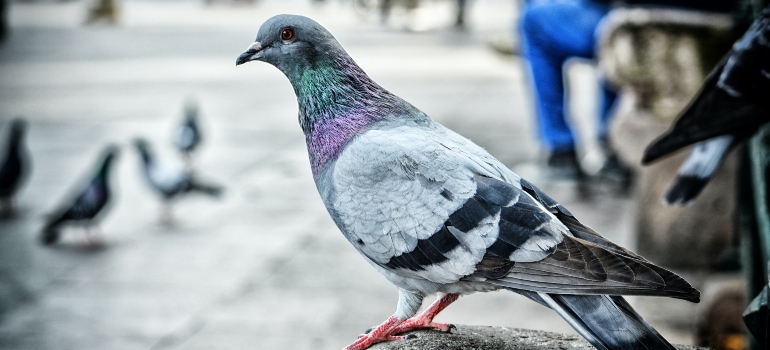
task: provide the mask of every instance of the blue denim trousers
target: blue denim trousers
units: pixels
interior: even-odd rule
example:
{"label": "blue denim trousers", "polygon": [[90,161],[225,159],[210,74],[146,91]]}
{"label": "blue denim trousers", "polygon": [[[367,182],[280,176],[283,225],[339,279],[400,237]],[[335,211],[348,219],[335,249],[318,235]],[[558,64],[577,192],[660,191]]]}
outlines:
{"label": "blue denim trousers", "polygon": [[[524,54],[530,64],[536,102],[538,124],[540,139],[550,153],[575,150],[575,138],[565,115],[565,85],[563,67],[569,58],[580,58],[591,59],[595,58],[596,28],[609,9],[606,6],[595,4],[587,0],[533,0],[526,3],[521,22]],[[601,82],[600,107],[598,127],[598,135],[601,141],[606,140],[607,128],[611,108],[617,96],[615,91],[605,83]]]}

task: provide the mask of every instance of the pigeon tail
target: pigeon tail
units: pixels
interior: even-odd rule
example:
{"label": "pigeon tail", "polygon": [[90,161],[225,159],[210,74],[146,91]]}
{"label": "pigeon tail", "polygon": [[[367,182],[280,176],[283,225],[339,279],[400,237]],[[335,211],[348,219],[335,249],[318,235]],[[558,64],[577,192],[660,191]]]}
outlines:
{"label": "pigeon tail", "polygon": [[205,194],[214,197],[220,197],[223,191],[223,187],[215,184],[200,183],[202,182],[192,181],[190,184],[190,189],[188,189],[192,192],[197,192]]}
{"label": "pigeon tail", "polygon": [[710,179],[711,178],[702,178],[695,176],[677,175],[669,188],[665,194],[663,199],[666,205],[677,205],[684,206],[688,205],[699,195]]}
{"label": "pigeon tail", "polygon": [[533,300],[554,310],[570,324],[575,330],[595,347],[600,350],[637,350],[644,349],[653,350],[668,349],[675,350],[673,346],[650,325],[620,296],[598,295],[582,295],[552,294],[517,291]]}
{"label": "pigeon tail", "polygon": [[735,138],[729,135],[709,139],[696,144],[687,159],[680,168],[675,179],[664,196],[665,203],[670,205],[674,204],[685,205],[690,203],[693,199],[697,197],[713,176],[724,158],[733,145]]}

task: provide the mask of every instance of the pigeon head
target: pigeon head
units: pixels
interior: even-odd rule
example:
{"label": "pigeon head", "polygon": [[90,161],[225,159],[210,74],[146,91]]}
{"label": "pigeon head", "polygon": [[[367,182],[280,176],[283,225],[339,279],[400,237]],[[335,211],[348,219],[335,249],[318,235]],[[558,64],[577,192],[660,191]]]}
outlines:
{"label": "pigeon head", "polygon": [[323,61],[332,59],[344,51],[335,38],[322,26],[313,20],[303,16],[283,14],[272,17],[260,27],[256,40],[247,50],[237,58],[236,65],[256,60],[262,61],[272,64],[286,74],[290,80],[294,78],[300,78],[304,70],[314,67]]}
{"label": "pigeon head", "polygon": [[424,114],[405,101],[392,94],[374,82],[353,60],[329,31],[310,18],[294,15],[278,15],[270,19],[260,27],[255,42],[237,58],[236,65],[257,60],[272,64],[285,74],[293,86],[299,106],[299,122],[305,134],[313,173],[317,174],[326,164],[335,159],[348,142],[374,124],[390,118],[428,118]]}
{"label": "pigeon head", "polygon": [[112,163],[119,153],[119,147],[113,144],[109,144],[105,149],[103,153],[103,159],[101,165],[99,169],[99,175],[102,177],[106,177],[108,174]]}
{"label": "pigeon head", "polygon": [[270,19],[260,27],[256,40],[236,61],[237,65],[256,60],[267,62],[281,70],[291,82],[298,100],[301,125],[306,134],[312,131],[318,122],[335,118],[351,120],[355,119],[371,121],[381,119],[393,109],[389,106],[406,103],[373,82],[353,60],[329,31],[312,19],[296,15],[278,15]]}
{"label": "pigeon head", "polygon": [[193,120],[197,118],[198,112],[198,106],[196,100],[195,100],[191,98],[186,101],[184,109],[185,119],[188,120]]}
{"label": "pigeon head", "polygon": [[27,127],[27,121],[21,118],[15,118],[11,123],[9,135],[9,144],[12,146],[18,146],[23,138]]}
{"label": "pigeon head", "polygon": [[133,143],[142,158],[143,162],[149,162],[151,158],[151,155],[150,146],[147,140],[143,138],[139,137],[139,138],[134,139]]}

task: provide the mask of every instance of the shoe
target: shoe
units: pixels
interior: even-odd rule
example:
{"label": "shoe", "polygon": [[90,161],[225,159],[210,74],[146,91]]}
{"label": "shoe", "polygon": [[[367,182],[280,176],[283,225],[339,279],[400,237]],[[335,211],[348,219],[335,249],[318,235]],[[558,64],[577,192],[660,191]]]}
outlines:
{"label": "shoe", "polygon": [[547,160],[544,176],[546,180],[553,181],[576,181],[584,178],[585,174],[578,160],[577,154],[573,149],[568,151],[560,151],[550,154]]}
{"label": "shoe", "polygon": [[593,181],[617,195],[624,196],[629,196],[632,192],[632,186],[634,174],[631,168],[621,161],[614,151],[607,154],[604,164],[593,177]]}
{"label": "shoe", "polygon": [[620,160],[616,153],[613,152],[608,154],[603,165],[598,172],[597,175],[600,179],[614,182],[619,184],[630,185],[633,175],[631,168],[629,167]]}

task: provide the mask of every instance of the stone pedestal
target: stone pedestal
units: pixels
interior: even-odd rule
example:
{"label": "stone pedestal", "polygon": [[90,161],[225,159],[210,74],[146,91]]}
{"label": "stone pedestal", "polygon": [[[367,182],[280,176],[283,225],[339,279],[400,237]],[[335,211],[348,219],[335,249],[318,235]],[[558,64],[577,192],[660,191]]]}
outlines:
{"label": "stone pedestal", "polygon": [[[369,349],[376,350],[433,350],[437,349],[446,350],[543,350],[578,349],[596,349],[578,335],[572,335],[557,333],[500,327],[460,325],[450,333],[444,333],[436,331],[423,331],[413,332],[418,338],[413,339],[376,344]],[[706,349],[689,346],[677,345],[676,348],[680,350],[687,350]]]}
{"label": "stone pedestal", "polygon": [[637,232],[637,252],[649,259],[664,266],[679,268],[708,268],[732,245],[734,228],[736,160],[734,154],[730,155],[700,196],[688,207],[667,206],[661,200],[690,148],[646,167],[641,167],[640,160],[647,145],[668,128],[697,92],[702,82],[733,42],[730,16],[669,9],[632,8],[614,10],[609,13],[601,30],[599,52],[599,65],[606,78],[621,89],[620,105],[611,128],[610,139],[622,158],[637,168],[635,228]]}

